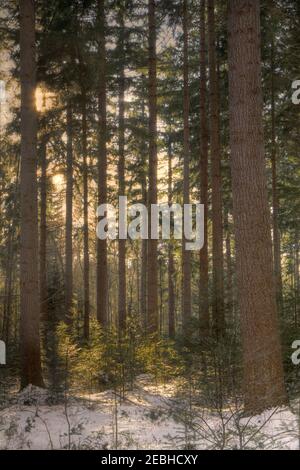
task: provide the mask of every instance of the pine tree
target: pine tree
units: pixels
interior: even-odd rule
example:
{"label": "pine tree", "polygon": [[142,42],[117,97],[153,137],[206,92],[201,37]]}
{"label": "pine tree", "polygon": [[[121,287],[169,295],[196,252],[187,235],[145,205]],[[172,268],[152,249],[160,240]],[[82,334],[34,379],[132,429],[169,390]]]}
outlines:
{"label": "pine tree", "polygon": [[272,249],[264,154],[264,144],[262,114],[262,102],[260,42],[260,3],[255,0],[249,0],[242,3],[238,0],[230,0],[229,17],[229,88],[230,110],[230,133],[233,209],[235,229],[236,253],[236,263],[243,349],[244,377],[244,390],[245,408],[248,413],[255,413],[267,408],[282,405],[286,400],[283,375],[282,359],[278,325],[272,261]]}
{"label": "pine tree", "polygon": [[212,252],[213,274],[213,314],[214,328],[218,337],[223,335],[225,326],[224,313],[223,260],[222,198],[221,165],[220,130],[220,119],[219,84],[217,71],[216,50],[215,15],[215,4],[214,0],[208,0],[208,23],[209,77],[210,101],[210,143],[211,165],[212,207]]}
{"label": "pine tree", "polygon": [[20,331],[21,379],[21,388],[26,387],[29,383],[38,386],[43,386],[41,365],[39,325],[40,321],[40,312],[38,278],[38,216],[37,193],[37,177],[36,173],[37,163],[36,145],[37,137],[37,118],[35,100],[36,72],[35,51],[35,17],[34,2],[30,0],[20,0],[20,55],[21,65],[20,69],[21,89],[21,179],[20,183],[21,201],[20,267],[20,290],[21,294]]}
{"label": "pine tree", "polygon": [[[148,22],[149,34],[148,38],[149,44],[149,124],[149,179],[148,200],[149,210],[151,213],[151,204],[157,204],[157,69],[156,46],[156,9],[155,0],[148,0]],[[157,241],[150,236],[148,243],[148,262],[147,285],[147,328],[149,332],[153,333],[158,330],[158,278],[157,255]],[[151,221],[148,228],[151,235]]]}

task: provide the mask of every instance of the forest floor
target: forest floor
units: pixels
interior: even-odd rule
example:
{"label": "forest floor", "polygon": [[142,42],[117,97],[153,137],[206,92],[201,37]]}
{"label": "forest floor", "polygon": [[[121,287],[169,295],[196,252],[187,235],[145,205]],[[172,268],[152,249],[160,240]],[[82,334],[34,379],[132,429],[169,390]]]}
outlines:
{"label": "forest floor", "polygon": [[299,403],[293,403],[293,411],[289,408],[268,411],[259,416],[248,418],[243,417],[239,410],[229,407],[221,412],[216,412],[196,406],[184,401],[178,394],[178,384],[174,382],[154,385],[149,376],[140,376],[134,390],[126,393],[126,399],[120,400],[112,390],[85,396],[70,396],[65,400],[55,403],[47,391],[30,386],[22,392],[17,394],[0,408],[0,449],[161,449],[299,449],[300,436],[299,425]]}

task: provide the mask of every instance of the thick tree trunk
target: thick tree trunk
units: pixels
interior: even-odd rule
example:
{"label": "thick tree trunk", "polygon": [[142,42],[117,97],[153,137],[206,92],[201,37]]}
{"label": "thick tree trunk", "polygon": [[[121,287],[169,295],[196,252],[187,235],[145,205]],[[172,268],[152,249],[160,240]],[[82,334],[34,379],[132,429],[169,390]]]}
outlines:
{"label": "thick tree trunk", "polygon": [[274,38],[272,35],[271,54],[271,71],[272,75],[271,80],[271,135],[272,142],[271,155],[272,177],[272,204],[273,212],[272,216],[273,222],[273,243],[274,263],[274,267],[276,286],[276,295],[278,308],[281,309],[282,305],[282,287],[281,264],[281,244],[279,227],[278,223],[279,203],[277,184],[277,163],[276,140],[276,120],[275,111],[276,113],[275,104],[275,75],[274,67],[275,69],[274,58]]}
{"label": "thick tree trunk", "polygon": [[[119,81],[119,158],[118,167],[119,189],[119,196],[125,196],[125,116],[125,80],[124,67],[122,63],[121,67]],[[119,329],[121,331],[125,330],[126,326],[126,240],[119,239],[118,244],[119,257],[118,274],[119,283],[118,302],[118,307]],[[119,50],[121,59],[124,55],[124,19],[123,4],[120,8],[119,16],[120,36]]]}
{"label": "thick tree trunk", "polygon": [[67,108],[67,140],[66,173],[66,219],[65,242],[65,314],[66,322],[70,323],[72,320],[73,286],[73,135],[72,112],[71,104],[68,101]]}
{"label": "thick tree trunk", "polygon": [[[148,195],[149,213],[151,210],[151,204],[157,204],[157,70],[156,47],[156,9],[155,0],[148,0],[148,19],[149,35],[148,39],[149,43],[149,186]],[[157,240],[149,238],[148,245],[148,260],[147,293],[147,328],[150,333],[154,333],[158,331],[158,280],[157,251]],[[151,220],[149,226],[149,234],[151,234]]]}
{"label": "thick tree trunk", "polygon": [[90,279],[89,281],[90,273],[89,244],[89,215],[88,206],[89,202],[88,185],[88,173],[87,150],[87,103],[85,90],[83,90],[82,95],[82,142],[83,164],[83,196],[84,234],[84,258],[83,262],[84,266],[83,270],[84,270],[83,280],[84,286],[84,338],[88,341],[90,330]]}
{"label": "thick tree trunk", "polygon": [[[175,301],[174,278],[175,273],[174,262],[174,250],[172,240],[170,240],[168,246],[168,327],[169,338],[174,338],[175,334]],[[169,142],[168,149],[168,204],[172,206],[173,200],[173,179],[172,156],[172,151],[171,142]]]}
{"label": "thick tree trunk", "polygon": [[204,206],[204,245],[200,252],[200,274],[199,297],[199,307],[200,333],[205,337],[209,331],[209,313],[208,290],[208,228],[207,224],[208,216],[208,128],[206,103],[207,99],[206,80],[206,31],[205,16],[206,0],[201,0],[200,9],[200,201]]}
{"label": "thick tree trunk", "polygon": [[[99,53],[98,57],[99,63],[99,76],[98,95],[99,117],[98,144],[98,205],[107,204],[107,154],[106,145],[107,133],[106,110],[106,57],[105,24],[105,4],[104,0],[98,0],[98,29],[99,39],[98,37]],[[108,327],[108,277],[107,254],[107,240],[103,240],[97,239],[97,318],[100,324],[104,327]]]}
{"label": "thick tree trunk", "polygon": [[214,0],[208,0],[208,24],[209,56],[209,72],[210,94],[210,132],[211,174],[212,196],[212,245],[213,277],[213,318],[214,328],[218,337],[222,336],[225,330],[224,311],[223,262],[223,241],[222,218],[221,158],[220,139],[220,121],[219,88],[216,61],[216,44],[215,25]]}
{"label": "thick tree trunk", "polygon": [[26,387],[29,383],[38,386],[43,386],[41,366],[40,343],[40,336],[39,332],[40,318],[38,275],[38,215],[37,192],[37,177],[36,173],[37,165],[36,143],[37,139],[37,118],[35,104],[36,72],[35,45],[35,21],[34,2],[30,0],[20,0],[20,54],[21,66],[20,70],[21,78],[21,180],[20,184],[21,202],[20,267],[20,303],[21,307],[20,318],[20,347],[21,369],[21,388]]}
{"label": "thick tree trunk", "polygon": [[253,413],[285,403],[286,397],[283,375],[282,358],[277,315],[275,289],[273,273],[271,233],[266,179],[262,112],[261,63],[260,50],[260,2],[256,0],[230,0],[229,15],[229,87],[231,166],[232,172],[233,210],[235,229],[237,274],[243,348],[245,408],[247,412]]}
{"label": "thick tree trunk", "polygon": [[[190,170],[189,166],[190,152],[189,145],[190,147],[189,110],[189,74],[188,51],[188,11],[187,0],[183,0],[183,71],[183,95],[184,93],[183,102],[184,134],[183,157],[184,164],[183,187],[183,201],[184,205],[190,203]],[[191,317],[191,252],[185,248],[186,243],[186,239],[183,231],[182,246],[182,300],[183,330],[187,330],[186,329]]]}
{"label": "thick tree trunk", "polygon": [[47,251],[46,247],[47,243],[47,139],[44,135],[42,139],[40,151],[40,166],[41,170],[40,189],[40,259],[40,268],[39,272],[40,280],[40,313],[42,321],[47,319]]}

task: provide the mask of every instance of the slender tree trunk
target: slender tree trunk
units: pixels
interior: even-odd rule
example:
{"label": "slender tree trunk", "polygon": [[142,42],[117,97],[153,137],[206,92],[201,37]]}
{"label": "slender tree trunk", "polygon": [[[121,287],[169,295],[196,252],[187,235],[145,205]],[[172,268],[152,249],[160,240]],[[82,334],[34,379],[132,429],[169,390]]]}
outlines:
{"label": "slender tree trunk", "polygon": [[233,272],[232,257],[231,240],[231,236],[229,222],[229,215],[227,207],[225,211],[224,224],[224,228],[226,235],[226,288],[227,310],[232,324],[234,320],[233,315],[234,304],[233,291]]}
{"label": "slender tree trunk", "polygon": [[277,165],[276,138],[275,95],[275,75],[274,67],[275,69],[274,58],[274,36],[272,32],[271,57],[271,107],[272,145],[271,154],[272,176],[272,185],[273,227],[273,242],[274,264],[277,304],[280,311],[282,304],[282,287],[281,264],[281,247],[280,234],[278,222],[279,203],[277,185]]}
{"label": "slender tree trunk", "polygon": [[295,303],[295,327],[297,327],[299,323],[299,303],[300,285],[299,264],[299,232],[298,228],[296,228],[295,233],[295,248],[294,269],[294,281]]}
{"label": "slender tree trunk", "polygon": [[[155,0],[148,0],[149,52],[149,185],[148,196],[149,212],[151,212],[151,204],[157,204],[157,69],[156,46],[156,9]],[[150,333],[158,332],[158,277],[157,254],[157,240],[150,238],[148,244],[148,265],[147,288],[147,328]],[[151,235],[151,219],[149,225],[149,232]]]}
{"label": "slender tree trunk", "polygon": [[84,228],[84,258],[83,262],[84,266],[84,332],[84,338],[88,341],[90,330],[90,279],[89,281],[90,273],[89,244],[89,215],[88,206],[89,202],[88,185],[88,173],[87,150],[87,102],[85,89],[82,93],[82,142],[83,164],[83,196]]}
{"label": "slender tree trunk", "polygon": [[13,226],[9,230],[8,237],[6,245],[6,250],[7,256],[5,270],[5,284],[4,293],[3,312],[3,316],[2,335],[5,341],[8,346],[10,339],[10,332],[11,318],[12,310],[11,312],[12,300],[12,288],[14,259],[13,242]]}
{"label": "slender tree trunk", "polygon": [[262,108],[263,104],[261,82],[260,2],[256,0],[230,0],[229,15],[229,84],[231,160],[234,222],[235,226],[238,290],[243,348],[245,408],[248,413],[256,413],[270,407],[281,405],[286,402],[286,396],[283,375],[282,357],[277,316],[275,289],[273,274],[272,247],[265,166]]}
{"label": "slender tree trunk", "polygon": [[[119,196],[125,196],[125,116],[125,80],[124,67],[122,63],[121,67],[119,81],[119,159],[118,166],[119,188]],[[119,257],[118,274],[119,281],[118,304],[119,331],[123,331],[126,327],[126,240],[119,239],[118,244]],[[124,16],[123,5],[121,5],[119,15],[120,37],[119,49],[121,59],[124,55]]]}
{"label": "slender tree trunk", "polygon": [[[183,0],[183,71],[183,80],[184,78],[183,91],[184,96],[183,99],[184,135],[183,157],[184,163],[183,190],[183,202],[185,206],[190,203],[190,170],[189,165],[190,153],[189,144],[190,146],[189,111],[189,74],[188,51],[188,11],[187,0]],[[182,248],[182,304],[183,328],[186,332],[186,329],[191,317],[191,252],[185,249],[186,239],[183,231]]]}
{"label": "slender tree trunk", "polygon": [[210,111],[211,173],[212,195],[212,240],[213,282],[213,316],[214,328],[218,337],[223,335],[225,328],[224,312],[223,261],[223,241],[222,218],[221,156],[220,141],[220,122],[219,87],[216,60],[216,44],[215,25],[214,0],[208,0],[208,24],[209,56],[209,72],[210,94]]}
{"label": "slender tree trunk", "polygon": [[39,271],[40,279],[40,313],[42,321],[47,319],[47,261],[46,263],[47,256],[47,252],[46,248],[47,244],[47,140],[44,135],[42,138],[40,153],[40,166],[41,170],[40,189],[40,273]]}
{"label": "slender tree trunk", "polygon": [[[98,0],[98,13],[99,53],[98,57],[99,63],[99,69],[98,102],[99,110],[98,153],[98,205],[107,204],[107,154],[106,145],[107,133],[106,110],[106,52],[105,29],[105,0]],[[103,240],[97,239],[97,318],[100,324],[104,327],[108,327],[108,282],[107,249],[107,239]]]}
{"label": "slender tree trunk", "polygon": [[20,302],[21,306],[20,319],[20,347],[21,369],[21,389],[30,384],[38,386],[43,386],[41,366],[40,341],[39,327],[40,323],[39,289],[38,282],[38,215],[37,192],[37,177],[36,173],[37,165],[36,143],[37,139],[37,118],[35,104],[36,72],[35,51],[35,21],[34,2],[30,0],[20,0],[20,52],[21,66],[20,70],[21,78],[21,180],[20,184],[21,202],[20,264]]}
{"label": "slender tree trunk", "polygon": [[[141,242],[142,246],[141,247],[141,299],[140,308],[142,325],[145,332],[147,328],[147,287],[148,257],[148,241],[143,239]],[[141,187],[143,204],[147,207],[148,205],[147,178],[146,179],[147,170],[143,168]],[[140,148],[141,158],[144,160],[147,156],[147,150],[144,139],[143,141],[142,139]],[[141,121],[143,125],[145,122],[145,102],[142,97],[142,112]],[[142,96],[145,94],[142,92]]]}
{"label": "slender tree trunk", "polygon": [[[169,336],[170,338],[174,338],[175,334],[175,301],[174,278],[175,273],[174,262],[174,251],[173,247],[172,240],[170,240],[168,246],[168,314]],[[173,200],[173,189],[172,184],[173,178],[172,157],[172,153],[171,140],[168,146],[168,203],[171,207]]]}
{"label": "slender tree trunk", "polygon": [[206,0],[201,0],[200,9],[200,200],[204,207],[204,245],[200,252],[200,275],[199,298],[199,315],[201,334],[205,337],[209,331],[209,313],[208,290],[208,228],[207,224],[208,216],[208,134],[207,111],[206,107],[207,95],[206,83],[207,79],[206,75],[206,29],[205,18]]}
{"label": "slender tree trunk", "polygon": [[66,219],[65,242],[65,296],[66,322],[70,323],[72,319],[73,288],[73,135],[72,112],[71,104],[68,101],[67,108],[67,150],[66,173]]}
{"label": "slender tree trunk", "polygon": [[[147,273],[148,259],[147,255],[148,251],[147,249],[148,241],[143,239],[141,243],[142,243],[141,250],[141,300],[140,307],[143,330],[147,330]],[[143,175],[142,186],[142,193],[143,203],[146,207],[148,205],[147,198],[147,188],[146,175]]]}

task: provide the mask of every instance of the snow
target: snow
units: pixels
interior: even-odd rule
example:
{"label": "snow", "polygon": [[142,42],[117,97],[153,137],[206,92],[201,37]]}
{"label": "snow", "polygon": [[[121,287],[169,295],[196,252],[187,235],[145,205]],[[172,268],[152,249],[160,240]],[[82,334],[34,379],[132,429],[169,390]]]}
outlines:
{"label": "snow", "polygon": [[200,449],[237,448],[258,449],[287,449],[298,450],[300,441],[299,420],[299,404],[294,403],[292,407],[267,411],[259,416],[248,418],[242,417],[238,410],[227,409],[220,413],[192,406],[192,420],[186,425],[187,408],[177,394],[178,384],[174,383],[153,385],[149,377],[141,375],[134,390],[126,393],[126,397],[122,401],[112,390],[85,396],[68,396],[66,400],[55,403],[47,391],[30,386],[25,389],[0,410],[0,449],[117,449],[185,449],[189,448]]}

